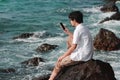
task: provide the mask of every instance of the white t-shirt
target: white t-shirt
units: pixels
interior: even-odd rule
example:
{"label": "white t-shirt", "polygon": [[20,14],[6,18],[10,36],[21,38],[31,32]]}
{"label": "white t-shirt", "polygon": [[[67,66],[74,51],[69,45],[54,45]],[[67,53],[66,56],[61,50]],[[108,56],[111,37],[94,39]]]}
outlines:
{"label": "white t-shirt", "polygon": [[75,50],[71,53],[70,58],[74,61],[87,61],[91,59],[93,55],[93,42],[91,34],[89,31],[87,27],[86,27],[81,24],[79,24],[75,29],[73,35],[73,42],[71,43],[76,44],[77,44],[77,46]]}

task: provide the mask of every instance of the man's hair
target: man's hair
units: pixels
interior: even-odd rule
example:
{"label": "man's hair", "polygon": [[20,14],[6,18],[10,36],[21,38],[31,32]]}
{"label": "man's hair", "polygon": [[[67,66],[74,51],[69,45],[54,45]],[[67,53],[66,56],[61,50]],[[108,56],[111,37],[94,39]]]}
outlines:
{"label": "man's hair", "polygon": [[76,22],[81,23],[83,23],[83,14],[79,11],[74,11],[70,13],[68,17],[72,20],[76,20]]}

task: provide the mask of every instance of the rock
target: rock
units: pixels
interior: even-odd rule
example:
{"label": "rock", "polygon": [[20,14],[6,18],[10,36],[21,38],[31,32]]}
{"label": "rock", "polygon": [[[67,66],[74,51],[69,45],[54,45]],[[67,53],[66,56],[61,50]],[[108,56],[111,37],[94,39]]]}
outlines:
{"label": "rock", "polygon": [[111,2],[112,1],[117,2],[115,1],[120,1],[120,0],[104,0],[107,2]]}
{"label": "rock", "polygon": [[111,16],[110,19],[111,20],[120,20],[120,12],[117,12]]}
{"label": "rock", "polygon": [[108,17],[101,21],[99,22],[101,23],[111,20],[120,20],[120,12],[117,12],[110,17]]}
{"label": "rock", "polygon": [[0,69],[0,73],[14,73],[15,71],[15,69],[11,68],[7,68],[9,69]]}
{"label": "rock", "polygon": [[94,40],[94,48],[98,50],[103,50],[107,51],[118,50],[120,49],[120,39],[116,37],[116,35],[112,32],[106,29],[101,28],[99,32],[96,36]]}
{"label": "rock", "polygon": [[57,47],[59,46],[55,45],[52,45],[45,43],[43,44],[36,49],[37,52],[45,52],[50,51],[56,48]]}
{"label": "rock", "polygon": [[90,60],[84,63],[80,63],[73,66],[66,67],[61,70],[61,72],[58,72],[60,73],[56,76],[55,80],[116,80],[113,70],[109,63],[103,62],[99,60]]}
{"label": "rock", "polygon": [[50,76],[50,74],[46,75],[38,77],[33,78],[32,80],[48,80]]}
{"label": "rock", "polygon": [[39,62],[44,62],[44,60],[42,58],[36,57],[34,58],[33,58],[23,62],[21,62],[21,64],[29,66],[38,66],[39,64]]}
{"label": "rock", "polygon": [[100,10],[103,12],[118,12],[119,10],[114,1],[110,1],[112,2],[109,2],[103,6]]}
{"label": "rock", "polygon": [[116,2],[118,0],[105,0],[103,1],[109,2],[113,1]]}
{"label": "rock", "polygon": [[110,20],[110,18],[108,17],[103,20],[98,23],[103,23]]}
{"label": "rock", "polygon": [[18,36],[12,38],[15,39],[22,38],[20,39],[28,38],[34,35],[33,33],[24,33]]}

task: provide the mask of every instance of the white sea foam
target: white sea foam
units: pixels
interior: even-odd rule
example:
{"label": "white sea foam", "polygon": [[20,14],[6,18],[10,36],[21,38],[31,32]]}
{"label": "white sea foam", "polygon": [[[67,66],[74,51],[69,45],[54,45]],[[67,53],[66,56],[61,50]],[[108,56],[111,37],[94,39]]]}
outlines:
{"label": "white sea foam", "polygon": [[99,16],[98,14],[99,18],[104,18],[109,17],[115,13],[116,12],[109,12],[105,13],[101,13]]}
{"label": "white sea foam", "polygon": [[45,40],[52,43],[59,43],[57,42],[61,43],[65,41],[65,38],[59,37],[53,37],[55,38],[51,38],[45,39]]}
{"label": "white sea foam", "polygon": [[29,37],[31,38],[22,39],[18,38],[20,39],[15,39],[15,41],[26,42],[31,42],[29,43],[36,42],[41,42],[42,40],[38,38],[34,37]]}
{"label": "white sea foam", "polygon": [[111,26],[113,27],[114,25],[114,27],[119,26],[120,26],[119,22],[120,24],[120,21],[114,20],[109,20],[111,21],[107,21],[103,23],[104,25]]}
{"label": "white sea foam", "polygon": [[116,1],[117,5],[118,3],[119,5],[120,1]]}
{"label": "white sea foam", "polygon": [[[28,38],[23,38],[25,39],[21,38],[15,39],[15,41],[26,42],[31,42],[29,43],[36,42],[42,42],[44,39],[45,41],[48,40],[50,41],[51,39],[51,41],[55,40],[53,41],[58,40],[58,41],[63,39],[61,38],[62,39],[58,38],[63,36],[63,34],[62,33],[52,34],[48,32],[44,31],[40,32],[34,32],[34,35]],[[58,36],[60,37],[57,37]]]}
{"label": "white sea foam", "polygon": [[25,77],[21,80],[32,80],[32,76],[31,75],[28,75],[24,76]]}
{"label": "white sea foam", "polygon": [[87,12],[88,14],[88,12],[97,13],[101,12],[100,9],[100,7],[94,7],[90,8],[83,8],[83,11]]}
{"label": "white sea foam", "polygon": [[34,37],[35,37],[39,38],[49,36],[49,33],[45,31],[40,31],[42,32],[34,32],[33,38]]}
{"label": "white sea foam", "polygon": [[23,59],[28,59],[32,57],[30,57],[18,54],[16,54],[16,57]]}

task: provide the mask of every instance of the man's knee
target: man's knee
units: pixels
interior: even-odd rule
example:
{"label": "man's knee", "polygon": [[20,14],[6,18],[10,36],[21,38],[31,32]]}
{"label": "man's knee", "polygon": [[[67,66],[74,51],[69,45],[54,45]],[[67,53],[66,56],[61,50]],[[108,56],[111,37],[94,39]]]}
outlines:
{"label": "man's knee", "polygon": [[61,62],[57,62],[55,66],[56,69],[61,69],[62,67]]}

